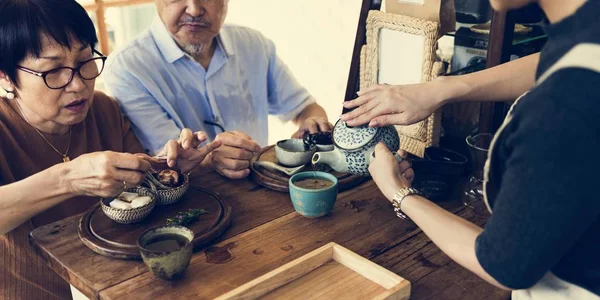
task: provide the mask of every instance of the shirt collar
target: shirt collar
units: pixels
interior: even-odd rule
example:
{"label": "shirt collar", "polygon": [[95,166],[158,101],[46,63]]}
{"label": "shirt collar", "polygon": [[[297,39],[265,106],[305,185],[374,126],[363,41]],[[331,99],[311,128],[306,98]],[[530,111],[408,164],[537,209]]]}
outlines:
{"label": "shirt collar", "polygon": [[[150,30],[158,47],[168,63],[173,63],[178,60],[187,55],[178,45],[160,18],[156,17],[153,23]],[[229,56],[234,55],[231,38],[224,30],[222,30],[217,37],[218,46],[222,47],[226,55]]]}
{"label": "shirt collar", "polygon": [[164,56],[168,63],[172,63],[185,56],[186,55],[184,51],[180,49],[178,45],[160,18],[156,17],[152,25],[150,30],[158,47],[162,54]]}
{"label": "shirt collar", "polygon": [[224,26],[220,31],[218,37],[217,35],[217,40],[227,56],[231,56],[235,54],[234,51],[233,43],[232,38],[227,30],[224,30],[225,26],[227,26],[228,25],[224,25]]}

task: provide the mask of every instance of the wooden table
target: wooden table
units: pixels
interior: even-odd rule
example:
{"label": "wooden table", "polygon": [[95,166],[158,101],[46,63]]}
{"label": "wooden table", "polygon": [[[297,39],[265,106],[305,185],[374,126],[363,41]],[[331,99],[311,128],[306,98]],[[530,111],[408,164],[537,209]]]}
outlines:
{"label": "wooden table", "polygon": [[[181,281],[168,282],[155,278],[141,261],[130,261],[111,259],[95,254],[80,242],[77,232],[77,226],[80,216],[75,216],[34,230],[31,234],[31,243],[57,273],[91,299],[212,299],[313,250],[331,241],[335,242],[363,256],[409,280],[412,284],[412,299],[509,299],[509,293],[495,288],[456,264],[436,247],[414,224],[401,220],[394,215],[391,204],[382,196],[371,180],[353,189],[340,194],[333,212],[328,216],[317,219],[308,219],[295,212],[287,194],[268,190],[248,180],[229,181],[215,174],[208,174],[199,179],[193,179],[193,184],[215,191],[228,200],[234,209],[231,228],[212,246],[195,253],[185,276]],[[458,200],[441,203],[443,207],[461,216],[481,225],[487,220],[475,214]]]}

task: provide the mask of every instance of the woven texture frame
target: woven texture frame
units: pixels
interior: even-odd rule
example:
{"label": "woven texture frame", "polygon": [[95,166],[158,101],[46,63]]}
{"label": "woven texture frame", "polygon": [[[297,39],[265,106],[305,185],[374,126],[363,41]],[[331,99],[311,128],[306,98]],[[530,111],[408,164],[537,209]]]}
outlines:
{"label": "woven texture frame", "polygon": [[[364,89],[378,83],[379,61],[379,38],[380,30],[385,28],[392,30],[425,37],[424,57],[422,68],[421,81],[426,82],[430,81],[442,73],[442,64],[436,61],[436,52],[439,33],[439,23],[396,14],[390,14],[379,11],[370,11],[367,20],[367,43],[361,50],[360,75],[360,88]],[[400,149],[423,158],[425,149],[431,146],[438,145],[441,131],[441,112],[437,111],[425,120],[409,126],[396,126],[400,137]]]}

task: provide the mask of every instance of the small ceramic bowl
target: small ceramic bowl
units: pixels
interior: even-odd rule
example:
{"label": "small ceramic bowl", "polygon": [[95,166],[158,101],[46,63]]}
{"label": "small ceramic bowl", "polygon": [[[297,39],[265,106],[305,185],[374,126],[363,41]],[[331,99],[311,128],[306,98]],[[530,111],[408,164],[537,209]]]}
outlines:
{"label": "small ceramic bowl", "polygon": [[183,178],[183,183],[176,187],[167,189],[163,189],[157,188],[157,205],[167,205],[175,203],[179,201],[187,191],[189,187],[189,176],[182,174]]}
{"label": "small ceramic bowl", "polygon": [[[338,192],[338,179],[333,175],[328,173],[316,171],[316,172],[311,171],[309,172],[301,172],[291,177],[289,181],[289,193],[295,210],[300,214],[308,218],[317,218],[327,215],[333,208],[337,198]],[[330,181],[334,184],[330,186],[316,189],[301,187],[297,185],[298,182],[304,180],[312,180],[315,179],[322,179]]]}
{"label": "small ceramic bowl", "polygon": [[147,196],[151,197],[151,202],[141,207],[126,209],[118,209],[110,206],[110,202],[117,197],[103,198],[101,200],[101,207],[106,216],[117,223],[124,224],[129,224],[138,222],[148,216],[154,208],[157,201],[156,189],[153,186],[149,188],[137,186],[139,187],[127,189],[127,192],[137,193],[143,196]]}
{"label": "small ceramic bowl", "polygon": [[[183,276],[191,260],[193,249],[193,244],[191,243],[194,238],[194,232],[185,227],[179,226],[164,226],[150,229],[145,232],[138,238],[137,245],[139,249],[143,260],[149,269],[155,276],[164,280],[172,280],[177,279]],[[164,240],[161,241],[163,244],[160,250],[153,248],[152,250],[149,245],[164,237],[174,238],[172,236],[177,236],[177,241],[171,239],[169,244]],[[170,247],[172,243],[176,243],[176,247]]]}
{"label": "small ceramic bowl", "polygon": [[305,145],[302,139],[285,139],[287,140],[282,140],[276,143],[275,148],[275,155],[277,160],[279,164],[289,167],[295,167],[299,166],[304,165],[310,162],[313,155],[317,149],[316,145],[310,145],[310,149],[306,150]]}

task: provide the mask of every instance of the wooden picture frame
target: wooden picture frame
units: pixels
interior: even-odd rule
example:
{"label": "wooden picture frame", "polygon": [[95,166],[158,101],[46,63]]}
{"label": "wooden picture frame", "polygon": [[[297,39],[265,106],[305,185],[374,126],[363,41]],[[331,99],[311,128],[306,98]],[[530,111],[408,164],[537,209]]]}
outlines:
{"label": "wooden picture frame", "polygon": [[[364,89],[375,84],[411,84],[431,81],[442,73],[442,63],[436,61],[437,41],[439,37],[439,23],[423,20],[401,15],[385,13],[380,11],[370,11],[367,20],[366,28],[367,42],[361,54],[360,88]],[[400,149],[423,158],[426,147],[439,145],[441,127],[441,112],[438,111],[425,120],[409,126],[396,126],[400,137]],[[406,56],[401,53],[407,51]]]}

